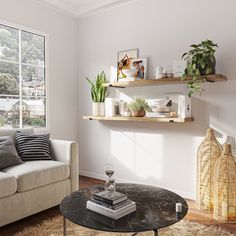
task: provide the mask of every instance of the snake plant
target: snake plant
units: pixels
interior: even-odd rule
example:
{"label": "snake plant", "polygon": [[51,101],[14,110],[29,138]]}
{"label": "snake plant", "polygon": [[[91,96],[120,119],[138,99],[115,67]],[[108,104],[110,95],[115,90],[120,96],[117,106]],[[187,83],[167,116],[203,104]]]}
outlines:
{"label": "snake plant", "polygon": [[105,83],[106,83],[106,76],[103,70],[101,73],[96,76],[96,80],[94,82],[87,78],[86,79],[89,83],[91,87],[91,93],[92,101],[95,102],[104,102],[105,100],[107,88],[102,85]]}

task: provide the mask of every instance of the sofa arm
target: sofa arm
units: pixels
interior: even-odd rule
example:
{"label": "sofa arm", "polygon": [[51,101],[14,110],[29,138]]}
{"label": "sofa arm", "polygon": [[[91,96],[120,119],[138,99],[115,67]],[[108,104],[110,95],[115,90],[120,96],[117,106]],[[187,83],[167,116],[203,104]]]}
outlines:
{"label": "sofa arm", "polygon": [[70,176],[71,188],[71,192],[78,190],[79,186],[79,172],[78,147],[78,143],[72,141],[68,141],[51,139],[50,142],[50,146],[52,158],[57,161],[68,163],[70,167]]}

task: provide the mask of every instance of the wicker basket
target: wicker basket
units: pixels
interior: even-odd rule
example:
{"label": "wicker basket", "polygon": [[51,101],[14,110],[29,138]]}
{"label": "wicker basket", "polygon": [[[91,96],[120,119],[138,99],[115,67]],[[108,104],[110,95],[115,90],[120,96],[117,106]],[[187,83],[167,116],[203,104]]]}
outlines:
{"label": "wicker basket", "polygon": [[197,208],[208,212],[213,212],[213,204],[214,200],[213,195],[213,184],[214,166],[216,161],[220,156],[222,151],[222,147],[221,146],[215,137],[213,129],[209,128],[207,132],[207,136],[201,144],[198,149],[197,156],[197,196],[196,198]]}
{"label": "wicker basket", "polygon": [[230,144],[224,144],[224,148],[222,154],[215,164],[214,181],[214,210],[213,215],[215,219],[223,222],[232,223],[236,223],[236,162],[234,157],[232,153],[231,146]]}

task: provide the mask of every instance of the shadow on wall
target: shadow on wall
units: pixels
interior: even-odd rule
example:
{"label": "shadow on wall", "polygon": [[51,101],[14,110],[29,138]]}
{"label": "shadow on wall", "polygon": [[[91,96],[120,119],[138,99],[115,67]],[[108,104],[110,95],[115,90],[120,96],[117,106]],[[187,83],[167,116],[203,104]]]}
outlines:
{"label": "shadow on wall", "polygon": [[[116,167],[116,177],[119,181],[126,182],[136,182],[149,184],[170,189],[179,193],[182,192],[185,197],[194,198],[196,177],[196,158],[197,148],[206,136],[207,128],[210,126],[216,130],[216,136],[221,143],[225,141],[224,133],[219,125],[212,127],[211,122],[214,118],[215,122],[220,111],[218,106],[198,98],[193,98],[193,115],[196,121],[188,123],[159,123],[103,121],[100,122],[92,121],[84,125],[88,128],[83,130],[83,143],[82,147],[87,156],[86,161],[86,167],[82,167],[101,176],[105,177],[104,170],[103,171],[105,162],[112,162]],[[236,147],[235,140],[233,137],[227,139]],[[96,143],[98,139],[103,140],[104,145],[100,145]],[[226,123],[223,130],[231,129]],[[95,155],[99,160],[95,167]],[[96,130],[96,137],[90,135]]]}

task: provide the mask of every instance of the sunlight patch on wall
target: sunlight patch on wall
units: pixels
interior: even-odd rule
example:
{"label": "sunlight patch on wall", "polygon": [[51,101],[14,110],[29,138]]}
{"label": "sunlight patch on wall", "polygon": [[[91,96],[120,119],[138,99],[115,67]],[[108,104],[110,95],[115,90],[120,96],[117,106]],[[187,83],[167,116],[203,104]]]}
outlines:
{"label": "sunlight patch on wall", "polygon": [[128,132],[112,131],[111,129],[111,154],[123,165],[134,174],[138,177],[145,179],[151,177],[160,180],[163,178],[163,173],[162,169],[163,165],[163,139],[162,135],[156,134],[152,134]]}

